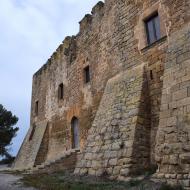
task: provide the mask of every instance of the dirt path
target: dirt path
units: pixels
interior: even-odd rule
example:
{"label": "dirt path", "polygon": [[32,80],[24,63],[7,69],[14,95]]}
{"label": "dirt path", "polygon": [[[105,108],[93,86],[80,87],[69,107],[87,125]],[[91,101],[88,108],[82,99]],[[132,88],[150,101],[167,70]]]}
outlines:
{"label": "dirt path", "polygon": [[19,180],[23,177],[21,176],[20,176],[9,174],[0,173],[0,190],[36,190],[33,188],[29,188],[23,187],[20,181]]}

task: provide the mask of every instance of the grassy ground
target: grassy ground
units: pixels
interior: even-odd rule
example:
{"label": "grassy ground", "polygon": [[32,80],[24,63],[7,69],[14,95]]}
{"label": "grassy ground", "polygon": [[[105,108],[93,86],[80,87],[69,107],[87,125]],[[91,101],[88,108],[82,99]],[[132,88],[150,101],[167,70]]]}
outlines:
{"label": "grassy ground", "polygon": [[23,183],[27,186],[34,187],[40,190],[182,190],[182,188],[180,187],[171,187],[167,185],[163,184],[157,184],[153,182],[148,179],[140,181],[135,181],[133,180],[129,182],[121,182],[111,181],[107,179],[102,178],[82,177],[72,176],[74,175],[63,173],[58,173],[54,174],[46,174],[30,175],[26,175],[22,180]]}

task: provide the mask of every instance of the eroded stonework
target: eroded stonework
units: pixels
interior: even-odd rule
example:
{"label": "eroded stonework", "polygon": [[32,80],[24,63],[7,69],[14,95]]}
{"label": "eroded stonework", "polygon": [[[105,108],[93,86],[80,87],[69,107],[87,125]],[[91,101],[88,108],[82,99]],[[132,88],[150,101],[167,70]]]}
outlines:
{"label": "eroded stonework", "polygon": [[144,64],[120,73],[108,81],[95,118],[91,128],[89,131],[85,148],[83,151],[82,156],[78,162],[76,168],[75,173],[95,175],[100,176],[106,173],[112,177],[122,179],[122,178],[134,173],[141,168],[148,168],[150,164],[150,121],[150,112],[148,100],[148,88],[144,65]]}
{"label": "eroded stonework", "polygon": [[[48,165],[52,162],[60,159],[64,160],[67,154],[75,158],[79,147],[80,152],[76,160],[75,173],[82,175],[86,174],[99,176],[106,175],[113,179],[124,180],[156,165],[158,169],[154,177],[156,179],[165,180],[172,184],[181,183],[187,190],[190,186],[190,76],[190,0],[116,0],[106,0],[105,3],[100,2],[92,8],[92,14],[88,14],[81,20],[79,33],[75,36],[67,37],[48,61],[33,77],[33,84],[31,114],[31,126],[15,161],[14,168],[27,169],[41,164]],[[152,15],[159,15],[160,36],[154,43],[148,44],[147,37],[146,20],[150,19]],[[63,83],[63,98],[59,98],[59,85]],[[87,67],[89,67],[90,82],[86,83],[85,81]]]}

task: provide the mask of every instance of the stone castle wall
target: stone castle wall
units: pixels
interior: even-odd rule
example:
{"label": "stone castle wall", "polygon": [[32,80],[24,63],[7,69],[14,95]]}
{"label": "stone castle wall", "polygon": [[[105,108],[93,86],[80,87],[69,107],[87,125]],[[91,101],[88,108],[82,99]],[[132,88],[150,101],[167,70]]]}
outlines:
{"label": "stone castle wall", "polygon": [[[163,125],[163,117],[167,116],[169,121],[178,123],[178,116],[182,111],[181,105],[175,105],[175,119],[172,114],[168,116],[165,110],[171,111],[170,102],[165,96],[168,92],[170,95],[176,91],[175,95],[180,100],[187,97],[189,92],[188,88],[184,90],[179,87],[178,80],[182,83],[181,74],[183,73],[186,80],[183,85],[188,84],[188,64],[183,62],[183,58],[188,56],[188,33],[190,13],[190,0],[116,0],[105,0],[105,3],[99,2],[92,10],[92,14],[88,14],[81,20],[79,33],[75,36],[67,37],[48,61],[33,77],[33,84],[31,116],[31,132],[33,126],[40,127],[39,122],[48,122],[48,126],[41,139],[34,163],[39,164],[48,160],[53,160],[60,157],[62,153],[72,148],[71,120],[75,116],[79,121],[79,129],[81,156],[81,161],[77,163],[76,173],[86,173],[100,175],[105,172],[114,178],[122,179],[128,175],[137,172],[138,168],[145,169],[154,163],[159,166],[158,175],[170,174],[170,168],[174,169],[173,165],[164,163],[165,159],[170,160],[164,149],[165,143],[173,144],[165,140],[171,135],[177,141],[175,132],[165,133]],[[159,14],[160,19],[161,39],[148,46],[144,21],[156,12]],[[29,158],[22,156],[28,154],[24,144],[29,143],[26,138],[16,162],[30,162]],[[89,66],[91,79],[90,83],[84,84],[84,70],[85,66]],[[64,100],[58,100],[58,88],[60,83],[64,83]],[[122,116],[132,114],[136,119],[134,123],[128,118]],[[39,104],[38,116],[35,113],[35,104],[37,100]],[[127,104],[134,100],[132,96],[136,97],[136,101],[132,108]],[[184,109],[188,110],[188,98],[185,103]],[[176,78],[179,73],[179,79],[173,80],[167,76]],[[187,115],[188,111],[184,112],[184,117],[188,119]],[[110,124],[116,119],[115,125]],[[182,149],[178,156],[183,155]],[[99,160],[95,163],[96,155]],[[117,105],[123,107],[117,109]],[[106,132],[100,132],[103,128]],[[105,151],[106,146],[109,151]]]}
{"label": "stone castle wall", "polygon": [[[163,63],[166,46],[166,41],[164,40],[156,46],[146,50],[140,51],[138,47],[140,40],[136,39],[141,31],[134,32],[138,27],[141,18],[138,17],[137,7],[142,7],[136,3],[126,2],[123,4],[107,1],[105,6],[101,2],[95,6],[92,11],[92,15],[86,15],[80,23],[80,33],[75,37],[67,37],[45,66],[34,75],[34,80],[32,110],[32,123],[47,119],[50,123],[49,153],[47,157],[50,159],[62,152],[71,148],[71,134],[70,125],[72,117],[77,117],[80,121],[80,139],[81,148],[83,148],[87,137],[88,130],[91,126],[93,121],[106,84],[109,78],[123,70],[142,64],[142,62],[148,62],[148,66],[147,73],[149,80],[151,90],[152,126],[152,161],[154,161],[154,152],[155,138],[159,117],[159,109],[161,94],[162,82],[160,79],[163,73]],[[90,66],[91,78],[91,83],[87,85],[84,84],[83,69],[88,65]],[[62,81],[65,86],[65,93],[63,101],[58,101],[57,95],[58,87]],[[40,111],[38,117],[35,117],[34,110],[35,100],[39,100],[40,106]],[[154,78],[150,80],[150,70],[153,74]]]}
{"label": "stone castle wall", "polygon": [[164,82],[162,94],[162,99],[159,128],[157,135],[156,155],[156,159],[159,166],[157,177],[162,179],[165,178],[172,184],[179,182],[188,187],[190,186],[190,178],[189,174],[190,170],[190,111],[190,95],[189,91],[190,83],[190,74],[189,76],[190,68],[190,26],[188,23],[187,26],[181,30],[176,32],[171,36],[172,40],[169,44],[169,49],[165,66],[164,79],[163,77]]}

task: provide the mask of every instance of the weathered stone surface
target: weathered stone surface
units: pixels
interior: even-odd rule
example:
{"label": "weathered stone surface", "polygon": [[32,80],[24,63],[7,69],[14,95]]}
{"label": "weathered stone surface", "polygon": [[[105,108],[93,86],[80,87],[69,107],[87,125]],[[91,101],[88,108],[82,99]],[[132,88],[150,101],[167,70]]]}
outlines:
{"label": "weathered stone surface", "polygon": [[[148,108],[149,104],[145,101],[148,99],[147,88],[147,81],[145,73],[145,68],[143,64],[120,74],[109,80],[106,86],[101,102],[91,129],[88,135],[92,138],[87,141],[86,148],[84,151],[82,159],[77,161],[79,162],[88,163],[89,159],[92,163],[91,167],[85,166],[90,172],[90,168],[97,170],[102,169],[102,174],[105,172],[110,174],[110,167],[113,167],[113,177],[116,175],[123,175],[122,169],[127,176],[133,167],[133,173],[138,166],[145,167],[149,165],[150,149],[149,143],[146,140],[150,134],[149,121],[148,113],[143,109]],[[106,126],[105,132],[107,131],[105,135],[103,134],[100,142],[100,138],[96,138],[104,126]],[[99,155],[104,156],[99,160],[94,161],[94,157]],[[95,145],[99,147],[96,152],[94,150]],[[122,108],[122,112],[117,107],[118,104]],[[142,135],[141,139],[137,139],[139,135]],[[144,110],[143,114],[138,111],[140,110]],[[126,125],[123,125],[124,121],[127,121]],[[144,105],[140,105],[142,101]],[[130,108],[132,104],[134,108]],[[121,135],[125,132],[125,136]],[[108,138],[110,141],[106,142]],[[79,167],[81,164],[77,164]],[[90,143],[93,142],[93,145]]]}
{"label": "weathered stone surface", "polygon": [[[128,0],[106,0],[105,3],[99,2],[92,10],[92,14],[88,14],[81,20],[79,33],[75,36],[67,37],[47,62],[33,77],[33,84],[31,114],[31,127],[15,163],[19,167],[29,167],[42,162],[56,160],[65,152],[73,148],[74,142],[73,132],[71,128],[72,118],[78,118],[79,143],[81,154],[77,159],[75,174],[87,174],[99,176],[103,174],[109,175],[111,179],[129,180],[131,175],[143,171],[153,165],[158,165],[157,178],[172,184],[182,183],[187,189],[190,170],[189,156],[190,148],[190,47],[190,0],[138,0],[134,1]],[[161,39],[148,46],[145,21],[156,13],[160,16],[160,33]],[[84,70],[88,65],[90,70],[90,82],[86,85],[84,75]],[[38,127],[32,142],[28,140],[33,124]],[[64,86],[64,99],[58,99],[59,86],[62,82]],[[48,128],[39,129],[38,124],[43,121],[48,121]],[[34,113],[36,102],[39,102],[38,114]]]}
{"label": "weathered stone surface", "polygon": [[[160,119],[165,118],[165,122],[160,122],[157,136],[156,155],[161,158],[158,163],[159,167],[158,173],[165,173],[165,177],[170,183],[174,179],[185,187],[189,187],[189,180],[186,180],[190,171],[190,155],[189,151],[190,139],[189,111],[187,108],[190,103],[188,96],[188,86],[190,86],[190,80],[189,76],[190,66],[190,50],[189,46],[190,42],[190,26],[188,23],[187,26],[170,36],[171,40],[169,44],[167,56],[167,61],[165,64],[165,69],[163,79],[163,87],[161,108]],[[167,116],[165,113],[165,104],[170,105],[167,109],[169,114]],[[180,56],[189,51],[188,55]],[[166,96],[171,97],[166,100],[165,98]]]}
{"label": "weathered stone surface", "polygon": [[31,168],[34,166],[39,149],[43,139],[44,134],[48,124],[47,121],[43,121],[36,124],[36,127],[32,139],[30,139],[31,137],[32,127],[31,127],[26,136],[19,152],[13,165],[13,168],[16,169],[26,169]]}

